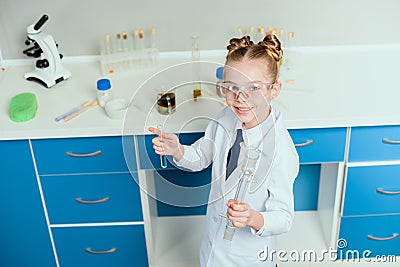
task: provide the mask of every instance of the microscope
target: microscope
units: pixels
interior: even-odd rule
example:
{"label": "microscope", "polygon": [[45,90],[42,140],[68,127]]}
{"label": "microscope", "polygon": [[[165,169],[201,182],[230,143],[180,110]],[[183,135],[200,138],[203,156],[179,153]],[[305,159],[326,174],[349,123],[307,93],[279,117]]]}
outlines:
{"label": "microscope", "polygon": [[30,57],[39,58],[36,62],[35,70],[24,74],[25,79],[37,82],[48,88],[49,88],[60,82],[69,78],[71,74],[68,70],[63,67],[61,63],[62,55],[58,51],[58,46],[51,35],[42,33],[40,29],[49,18],[47,15],[43,15],[36,23],[28,26],[27,29],[27,38],[25,42],[26,45],[33,44],[33,46],[23,51],[23,53]]}

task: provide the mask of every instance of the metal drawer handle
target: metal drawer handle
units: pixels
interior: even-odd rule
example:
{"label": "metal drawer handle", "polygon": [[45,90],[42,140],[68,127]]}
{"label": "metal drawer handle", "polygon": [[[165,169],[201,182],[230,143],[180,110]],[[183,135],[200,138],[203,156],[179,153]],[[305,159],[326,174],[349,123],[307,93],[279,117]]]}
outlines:
{"label": "metal drawer handle", "polygon": [[383,138],[382,141],[383,142],[389,144],[400,144],[400,140],[392,140],[387,138]]}
{"label": "metal drawer handle", "polygon": [[295,147],[301,147],[311,145],[313,144],[313,140],[312,139],[310,140],[305,141],[307,142],[295,144]]}
{"label": "metal drawer handle", "polygon": [[95,200],[84,200],[80,198],[76,198],[75,201],[82,204],[95,204],[102,203],[106,202],[110,200],[110,197],[104,197],[106,198]]}
{"label": "metal drawer handle", "polygon": [[115,248],[108,249],[110,250],[99,251],[93,250],[91,248],[87,248],[84,250],[88,253],[95,254],[106,254],[113,253],[117,251],[117,248],[113,247]]}
{"label": "metal drawer handle", "polygon": [[73,157],[88,157],[100,155],[102,152],[103,151],[99,150],[91,153],[82,154],[78,154],[70,152],[66,152],[66,155]]}
{"label": "metal drawer handle", "polygon": [[376,189],[377,192],[382,194],[391,195],[396,195],[400,194],[400,191],[387,191],[380,188]]}
{"label": "metal drawer handle", "polygon": [[398,233],[394,233],[392,236],[388,237],[375,237],[371,235],[368,235],[368,239],[378,241],[382,241],[391,240],[396,238],[400,235]]}

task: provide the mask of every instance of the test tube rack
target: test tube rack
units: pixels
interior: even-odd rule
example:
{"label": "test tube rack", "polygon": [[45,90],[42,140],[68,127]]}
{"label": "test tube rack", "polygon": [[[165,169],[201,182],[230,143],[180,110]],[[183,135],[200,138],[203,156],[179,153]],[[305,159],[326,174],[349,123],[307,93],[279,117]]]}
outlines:
{"label": "test tube rack", "polygon": [[155,47],[154,38],[154,28],[151,29],[151,40],[149,44],[146,43],[143,30],[135,30],[132,35],[128,35],[126,32],[118,33],[113,36],[106,34],[100,43],[100,56],[101,70],[104,75],[109,74],[131,71],[139,71],[155,67],[157,65],[159,56],[159,50]]}

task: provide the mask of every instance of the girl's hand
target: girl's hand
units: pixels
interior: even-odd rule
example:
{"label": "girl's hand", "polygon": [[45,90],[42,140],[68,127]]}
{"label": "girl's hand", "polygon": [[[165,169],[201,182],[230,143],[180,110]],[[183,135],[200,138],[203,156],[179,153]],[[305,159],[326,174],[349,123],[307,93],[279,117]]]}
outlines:
{"label": "girl's hand", "polygon": [[[175,134],[162,132],[162,134],[158,129],[151,127],[150,126],[149,131],[157,135],[158,135],[158,136],[152,139],[153,147],[155,151],[156,154],[161,155],[172,155],[175,161],[180,161],[182,158],[184,153],[184,149],[182,145],[179,143],[179,139],[178,138]],[[161,133],[162,136],[160,136]]]}
{"label": "girl's hand", "polygon": [[251,209],[249,205],[245,203],[241,203],[235,200],[230,199],[227,204],[228,207],[227,214],[228,219],[230,219],[235,227],[240,228],[244,227],[249,226],[253,228],[257,231],[261,229],[264,224],[264,220],[262,215],[258,212],[252,209]]}

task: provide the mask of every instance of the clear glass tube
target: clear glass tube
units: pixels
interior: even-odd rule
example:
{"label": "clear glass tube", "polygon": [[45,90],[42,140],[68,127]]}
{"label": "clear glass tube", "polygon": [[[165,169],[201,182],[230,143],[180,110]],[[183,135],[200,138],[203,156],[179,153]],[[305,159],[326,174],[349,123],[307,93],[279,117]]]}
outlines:
{"label": "clear glass tube", "polygon": [[[242,166],[242,171],[241,175],[235,195],[234,200],[239,203],[243,202],[249,187],[252,182],[253,177],[255,173],[256,167],[257,162],[259,157],[259,152],[254,149],[246,149],[246,159]],[[235,227],[232,222],[228,218],[224,234],[224,240],[231,241],[235,233]]]}
{"label": "clear glass tube", "polygon": [[[163,169],[167,168],[167,159],[165,155],[160,155],[160,164]],[[161,125],[157,125],[157,129],[159,130],[160,134],[159,133],[160,139],[161,140],[159,141],[164,142],[162,137],[163,131],[163,126]]]}
{"label": "clear glass tube", "polygon": [[138,37],[136,46],[137,48],[137,50],[143,50],[145,47],[145,41],[144,30],[142,29],[140,29],[138,33]]}
{"label": "clear glass tube", "polygon": [[117,52],[121,52],[122,50],[122,44],[121,35],[122,34],[118,33],[116,35],[116,50]]}
{"label": "clear glass tube", "polygon": [[106,55],[110,55],[111,53],[111,46],[110,35],[108,34],[105,35],[104,46],[104,54]]}
{"label": "clear glass tube", "polygon": [[127,37],[127,33],[126,32],[122,32],[122,49],[124,52],[128,51],[129,46]]}
{"label": "clear glass tube", "polygon": [[285,65],[286,69],[289,70],[293,69],[293,57],[294,53],[293,51],[294,43],[293,45],[294,39],[294,32],[289,32],[287,38],[286,43],[286,47],[287,53]]}
{"label": "clear glass tube", "polygon": [[154,25],[151,29],[151,48],[156,48],[155,34],[156,32]]}
{"label": "clear glass tube", "polygon": [[200,79],[200,68],[199,64],[201,63],[195,63],[200,60],[200,50],[198,45],[198,41],[199,37],[195,35],[193,36],[192,37],[192,59],[194,66],[194,79],[195,79],[193,91],[193,97],[194,101],[197,101],[197,98],[202,95]]}
{"label": "clear glass tube", "polygon": [[198,45],[198,41],[199,37],[195,35],[193,35],[192,38],[192,60],[194,61],[198,61],[200,58],[200,50]]}

